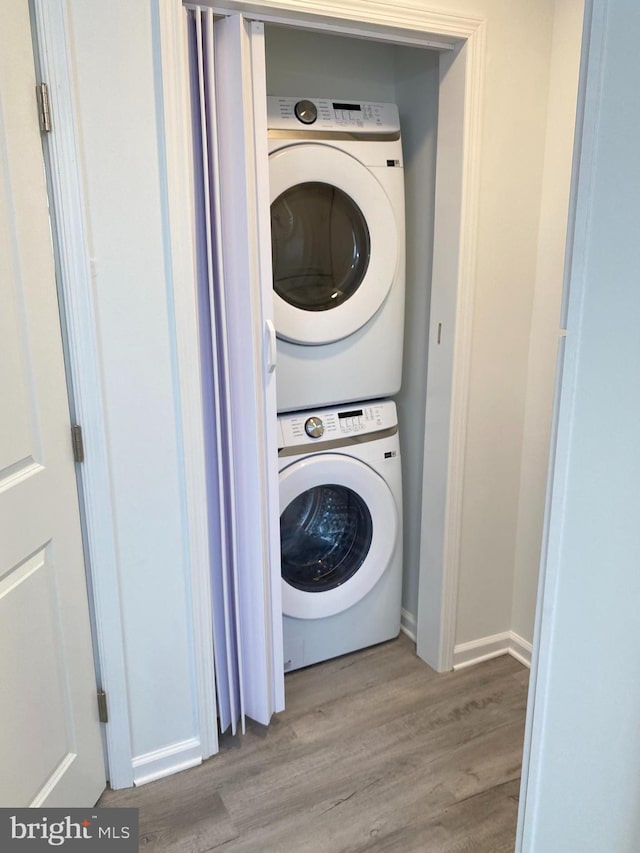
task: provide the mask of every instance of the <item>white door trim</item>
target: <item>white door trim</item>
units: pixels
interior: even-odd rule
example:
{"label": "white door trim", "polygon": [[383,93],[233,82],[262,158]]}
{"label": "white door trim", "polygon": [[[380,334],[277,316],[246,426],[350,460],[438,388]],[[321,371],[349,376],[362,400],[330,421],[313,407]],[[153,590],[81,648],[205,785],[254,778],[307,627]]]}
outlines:
{"label": "white door trim", "polygon": [[305,29],[328,31],[338,34],[397,44],[442,50],[452,50],[460,40],[466,39],[470,24],[479,19],[433,9],[424,9],[393,2],[376,2],[375,6],[367,0],[255,0],[224,0],[219,4],[212,2],[198,4],[212,7],[216,14],[225,15],[239,11],[254,20]]}
{"label": "white door trim", "polygon": [[[441,389],[442,394],[426,395],[424,456],[417,645],[418,655],[439,671],[452,669],[454,656],[470,376],[478,226],[480,139],[485,51],[485,21],[477,21],[471,25],[464,43],[456,53],[440,55],[440,81],[437,144],[434,249],[431,298],[427,386]],[[443,430],[438,428],[448,418],[447,444],[442,444]]]}
{"label": "white door trim", "polygon": [[48,139],[49,180],[56,226],[59,284],[73,411],[76,421],[82,425],[86,456],[80,470],[80,491],[91,602],[99,684],[107,695],[109,723],[105,728],[109,781],[114,789],[133,785],[132,754],[117,552],[112,501],[111,474],[107,451],[106,428],[95,310],[93,302],[92,273],[88,244],[79,151],[75,131],[77,124],[71,79],[70,42],[64,0],[34,0],[38,60],[42,76],[49,85],[55,131]]}

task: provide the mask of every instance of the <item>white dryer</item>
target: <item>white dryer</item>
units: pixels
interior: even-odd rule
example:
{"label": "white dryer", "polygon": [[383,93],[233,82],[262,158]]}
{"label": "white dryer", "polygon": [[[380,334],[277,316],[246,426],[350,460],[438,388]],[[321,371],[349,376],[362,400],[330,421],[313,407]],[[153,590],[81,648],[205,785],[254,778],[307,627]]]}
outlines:
{"label": "white dryer", "polygon": [[391,104],[283,97],[268,97],[269,154],[274,311],[277,340],[277,391],[279,412],[394,395],[401,385],[404,320],[405,258],[404,173],[397,106]]}
{"label": "white dryer", "polygon": [[292,670],[397,637],[400,627],[402,572],[402,519],[401,466],[396,409],[391,400],[279,416],[279,468],[282,594],[285,671]]}

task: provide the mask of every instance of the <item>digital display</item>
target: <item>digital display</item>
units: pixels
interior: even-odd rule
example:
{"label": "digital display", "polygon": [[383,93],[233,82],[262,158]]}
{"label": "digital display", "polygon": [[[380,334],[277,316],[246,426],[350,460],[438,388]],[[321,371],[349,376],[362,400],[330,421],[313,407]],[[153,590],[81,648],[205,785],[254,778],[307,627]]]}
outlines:
{"label": "digital display", "polygon": [[355,417],[361,417],[363,414],[363,410],[355,410],[344,412],[338,412],[338,418],[341,419]]}
{"label": "digital display", "polygon": [[357,111],[361,111],[361,106],[358,104],[336,103],[334,102],[332,105],[335,110],[344,110]]}

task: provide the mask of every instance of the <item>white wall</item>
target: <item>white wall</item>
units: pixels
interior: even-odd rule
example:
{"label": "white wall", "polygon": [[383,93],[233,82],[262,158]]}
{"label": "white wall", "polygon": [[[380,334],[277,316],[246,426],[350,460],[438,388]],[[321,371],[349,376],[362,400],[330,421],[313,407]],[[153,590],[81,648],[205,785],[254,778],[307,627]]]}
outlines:
{"label": "white wall", "polygon": [[[637,141],[640,136],[640,112],[630,106],[638,103],[640,8],[634,0],[595,0],[594,13],[599,22],[592,41],[587,80],[583,153],[577,186],[576,225],[555,469],[551,504],[547,569],[542,615],[529,783],[525,802],[523,850],[527,853],[562,853],[566,851],[632,853],[640,849],[640,677],[639,615],[640,611],[640,440],[640,242],[637,235],[640,218],[640,164]],[[602,64],[596,60],[600,43],[604,52]]]}
{"label": "white wall", "polygon": [[531,317],[536,279],[537,242],[544,157],[554,3],[546,2],[509,4],[486,2],[467,4],[469,10],[487,16],[487,48],[481,148],[481,190],[468,424],[465,466],[462,533],[456,644],[462,644],[510,630],[522,444]]}
{"label": "white wall", "polygon": [[556,0],[552,44],[545,152],[536,276],[531,322],[526,388],[525,416],[521,463],[513,592],[512,631],[532,642],[547,474],[556,359],[565,255],[566,229],[569,201],[570,171],[573,149],[583,10],[582,4],[573,0]]}
{"label": "white wall", "polygon": [[152,52],[151,4],[113,0],[107,4],[94,0],[67,0],[80,145],[97,316],[113,495],[133,753],[142,775],[155,750],[198,739],[192,678],[193,665],[184,510],[184,488],[171,295],[166,264],[156,94],[157,79]]}

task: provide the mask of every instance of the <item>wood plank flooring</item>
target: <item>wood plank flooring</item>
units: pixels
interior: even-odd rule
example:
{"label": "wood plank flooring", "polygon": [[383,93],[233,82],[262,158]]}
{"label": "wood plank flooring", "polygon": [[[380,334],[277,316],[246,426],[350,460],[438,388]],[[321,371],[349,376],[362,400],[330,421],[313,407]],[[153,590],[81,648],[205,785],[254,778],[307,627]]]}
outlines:
{"label": "wood plank flooring", "polygon": [[205,853],[212,850],[239,853],[354,853],[358,851],[388,851],[398,853],[513,853],[527,690],[527,670],[510,657],[501,657],[455,673],[436,674],[415,656],[414,645],[403,635],[395,641],[290,674],[286,678],[286,711],[276,717],[268,729],[253,724],[243,738],[222,737],[221,752],[198,767],[136,789],[105,792],[98,805],[140,808],[140,850],[149,853]]}

